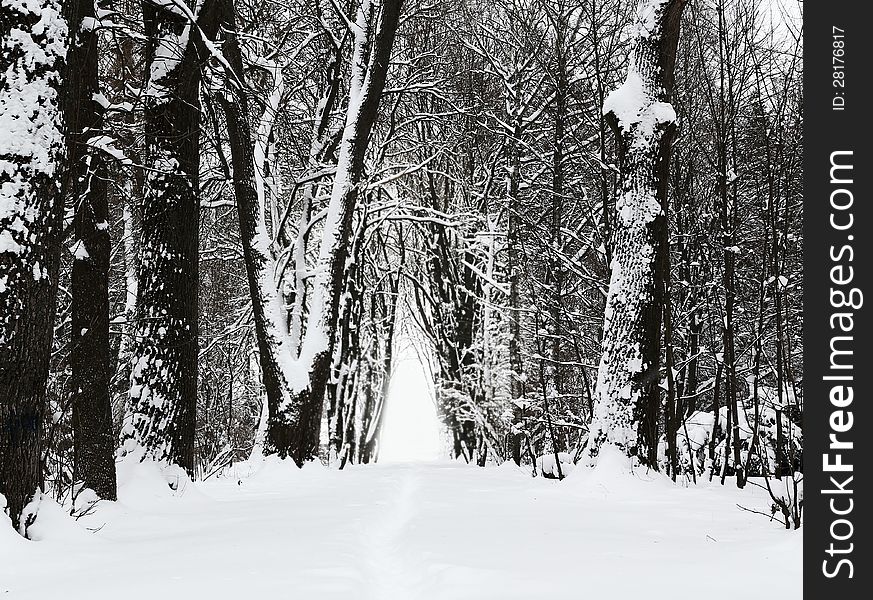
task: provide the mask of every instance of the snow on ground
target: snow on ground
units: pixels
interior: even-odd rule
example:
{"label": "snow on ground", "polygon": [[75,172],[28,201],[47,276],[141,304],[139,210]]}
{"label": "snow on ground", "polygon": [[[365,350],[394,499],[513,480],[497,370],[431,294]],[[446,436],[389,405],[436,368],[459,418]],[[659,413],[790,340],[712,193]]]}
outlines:
{"label": "snow on ground", "polygon": [[29,541],[0,530],[0,599],[237,599],[269,594],[271,598],[338,600],[586,599],[622,600],[640,597],[676,600],[699,598],[788,600],[801,597],[801,532],[788,532],[763,517],[739,510],[736,503],[760,510],[768,505],[760,490],[743,491],[706,484],[691,489],[676,486],[660,476],[627,473],[621,458],[606,452],[595,470],[577,468],[565,482],[529,477],[527,471],[508,465],[483,469],[451,462],[403,463],[353,467],[340,472],[313,465],[300,470],[277,461],[235,467],[226,477],[195,484],[183,481],[173,493],[153,464],[121,465],[119,503],[100,503],[92,513],[74,522],[50,504],[37,541]]}

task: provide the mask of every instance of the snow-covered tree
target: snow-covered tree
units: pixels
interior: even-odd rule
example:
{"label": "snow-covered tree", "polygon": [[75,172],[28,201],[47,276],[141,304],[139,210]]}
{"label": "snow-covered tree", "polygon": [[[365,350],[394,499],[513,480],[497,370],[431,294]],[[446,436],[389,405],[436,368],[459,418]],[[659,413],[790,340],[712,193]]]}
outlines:
{"label": "snow-covered tree", "polygon": [[200,76],[202,42],[215,36],[217,2],[210,0],[191,6],[180,1],[147,0],[142,6],[145,28],[147,77],[143,93],[145,136],[144,160],[146,172],[140,219],[141,241],[134,336],[131,352],[132,372],[128,406],[121,438],[126,453],[140,447],[153,459],[176,464],[193,473],[198,364],[198,239],[200,211],[199,176],[200,152]]}
{"label": "snow-covered tree", "polygon": [[52,342],[60,250],[60,232],[63,204],[59,183],[64,149],[61,85],[68,30],[62,15],[59,0],[1,0],[0,5],[0,496],[6,497],[6,510],[14,526],[24,535],[38,508],[44,477],[43,453],[46,388]]}
{"label": "snow-covered tree", "polygon": [[384,88],[402,4],[401,0],[363,1],[357,10],[357,17],[353,25],[354,48],[349,85],[349,96],[342,136],[339,145],[337,164],[323,228],[310,301],[310,311],[298,358],[298,367],[306,374],[304,379],[294,383],[295,422],[294,437],[288,452],[299,464],[317,455],[326,387],[331,379],[330,368],[335,347],[343,280],[347,267],[354,212],[360,197],[365,157]]}
{"label": "snow-covered tree", "polygon": [[[275,283],[276,265],[270,248],[271,242],[265,218],[265,192],[261,174],[264,167],[262,150],[258,164],[258,143],[252,134],[248,119],[250,103],[244,78],[243,61],[237,37],[235,7],[232,0],[220,0],[222,5],[221,22],[224,29],[223,54],[229,67],[226,78],[230,93],[222,101],[230,141],[234,189],[260,364],[261,378],[265,389],[268,418],[264,450],[285,457],[293,440],[296,410],[291,394],[295,380],[294,357],[281,294]],[[278,80],[274,85],[281,85],[281,73],[273,73]]]}
{"label": "snow-covered tree", "polygon": [[614,230],[611,272],[604,319],[603,354],[599,364],[592,422],[590,426],[589,454],[596,457],[602,443],[614,444],[652,464],[656,463],[657,437],[660,402],[660,352],[663,279],[666,227],[666,201],[671,141],[675,131],[675,111],[669,102],[674,82],[673,72],[684,0],[642,0],[639,5],[626,81],[606,98],[602,111],[609,116],[617,138],[620,163],[620,192],[616,201],[617,219]]}

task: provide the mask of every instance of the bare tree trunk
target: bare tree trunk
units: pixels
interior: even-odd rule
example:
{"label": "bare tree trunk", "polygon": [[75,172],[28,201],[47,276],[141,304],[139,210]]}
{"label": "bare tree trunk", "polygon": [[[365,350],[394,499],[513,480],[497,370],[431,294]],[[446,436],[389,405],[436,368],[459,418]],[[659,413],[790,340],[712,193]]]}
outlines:
{"label": "bare tree trunk", "polygon": [[[319,185],[316,181],[307,184],[303,193],[295,240],[293,240],[294,288],[291,294],[291,308],[289,312],[289,333],[292,352],[299,353],[303,334],[307,274],[306,255],[310,237],[309,229],[311,218],[313,200],[319,190]],[[331,135],[330,123],[334,108],[338,99],[341,80],[341,52],[336,50],[327,69],[327,81],[317,106],[312,133],[308,160],[307,171],[317,171],[322,160],[326,161],[334,150],[328,143],[328,139]],[[280,227],[280,234],[285,229]]]}
{"label": "bare tree trunk", "polygon": [[360,460],[361,464],[368,464],[377,461],[379,452],[381,428],[384,420],[384,408],[390,381],[390,377],[386,375],[383,381],[382,392],[378,397],[375,407],[370,408],[372,416],[368,416],[366,420],[366,426],[362,427],[362,440]]}
{"label": "bare tree trunk", "polygon": [[58,98],[67,36],[58,0],[42,0],[28,3],[0,3],[0,121],[0,231],[0,494],[6,498],[6,510],[14,527],[24,536],[35,517],[43,484],[43,444],[47,377],[52,343],[60,251],[60,234],[63,200],[57,181],[64,154],[63,116]]}
{"label": "bare tree trunk", "polygon": [[131,360],[131,349],[134,331],[137,290],[137,273],[139,265],[138,239],[140,230],[136,216],[136,202],[133,197],[134,187],[129,181],[122,186],[123,197],[119,199],[122,204],[124,272],[124,321],[121,338],[118,349],[116,367],[113,376],[113,405],[114,423],[119,422],[115,419],[124,412],[129,387]]}
{"label": "bare tree trunk", "polygon": [[193,475],[195,466],[194,446],[198,369],[198,315],[200,107],[200,61],[196,46],[201,34],[212,38],[216,29],[215,2],[210,0],[199,10],[197,26],[181,8],[185,6],[144,0],[143,17],[147,37],[146,58],[149,74],[144,92],[145,138],[145,163],[148,167],[141,209],[141,259],[139,268],[135,334],[132,351],[132,371],[128,410],[122,432],[123,450],[128,452],[140,446],[149,458],[178,465]]}
{"label": "bare tree trunk", "polygon": [[621,194],[616,201],[618,217],[615,223],[610,285],[607,298],[601,359],[596,388],[595,414],[591,427],[590,454],[596,456],[602,443],[612,443],[651,465],[656,465],[658,415],[662,272],[663,262],[659,257],[667,210],[666,196],[669,170],[670,144],[674,134],[675,113],[669,101],[673,86],[673,70],[684,0],[644,0],[639,4],[637,30],[625,83],[607,98],[604,108],[615,131],[619,147]]}
{"label": "bare tree trunk", "polygon": [[688,354],[681,400],[684,415],[691,416],[697,409],[698,379],[700,344],[700,336],[702,328],[702,320],[699,315],[696,305],[697,301],[696,284],[689,278],[691,290],[689,301],[692,306],[689,315],[688,335],[689,341]]}
{"label": "bare tree trunk", "polygon": [[700,266],[695,264],[697,256],[696,234],[691,227],[692,220],[691,215],[693,210],[691,201],[694,197],[694,172],[692,166],[684,178],[677,178],[675,185],[676,211],[676,237],[679,245],[680,257],[678,279],[687,283],[688,295],[686,300],[689,305],[687,327],[688,348],[685,354],[686,363],[680,371],[681,376],[677,384],[677,413],[684,418],[692,415],[697,409],[699,369],[700,337],[703,323],[698,305],[698,295],[697,270]]}
{"label": "bare tree trunk", "polygon": [[69,0],[66,5],[67,20],[71,30],[70,43],[67,54],[66,101],[68,171],[65,196],[74,209],[75,254],[71,277],[72,297],[71,352],[72,423],[74,446],[74,476],[103,499],[116,500],[115,449],[110,391],[109,294],[110,242],[108,221],[107,170],[101,151],[88,148],[89,140],[102,134],[102,110],[95,97],[99,92],[96,29],[83,27],[84,19],[95,19],[94,0]]}

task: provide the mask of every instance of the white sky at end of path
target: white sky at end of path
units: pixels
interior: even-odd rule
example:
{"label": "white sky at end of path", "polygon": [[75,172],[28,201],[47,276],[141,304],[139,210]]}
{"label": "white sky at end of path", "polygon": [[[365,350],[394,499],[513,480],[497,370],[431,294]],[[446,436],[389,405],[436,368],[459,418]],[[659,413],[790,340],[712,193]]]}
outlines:
{"label": "white sky at end of path", "polygon": [[424,367],[412,348],[400,352],[394,367],[387,397],[379,457],[379,462],[414,461],[437,460],[440,456],[441,443],[439,422],[436,415],[432,387]]}

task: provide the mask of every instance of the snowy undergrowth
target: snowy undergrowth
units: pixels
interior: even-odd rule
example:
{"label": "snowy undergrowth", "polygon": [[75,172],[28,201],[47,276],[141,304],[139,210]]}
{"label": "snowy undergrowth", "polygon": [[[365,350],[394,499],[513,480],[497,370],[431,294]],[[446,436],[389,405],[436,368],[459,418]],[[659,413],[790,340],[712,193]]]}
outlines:
{"label": "snowy undergrowth", "polygon": [[205,482],[178,481],[175,491],[166,483],[175,476],[152,463],[122,462],[118,503],[99,502],[95,510],[75,521],[56,505],[40,515],[40,542],[22,540],[8,528],[0,528],[0,595],[21,600],[60,597],[102,599],[245,598],[266,594],[323,600],[356,598],[377,600],[524,599],[633,598],[694,598],[704,589],[708,598],[800,598],[801,535],[736,507],[737,503],[760,509],[768,503],[764,491],[752,489],[743,491],[707,483],[685,489],[660,475],[631,468],[627,458],[607,446],[593,469],[578,467],[564,482],[530,477],[528,469],[506,465],[483,469],[453,462],[403,463],[348,468],[341,472],[313,464],[298,470],[291,462],[272,459],[237,464]]}

